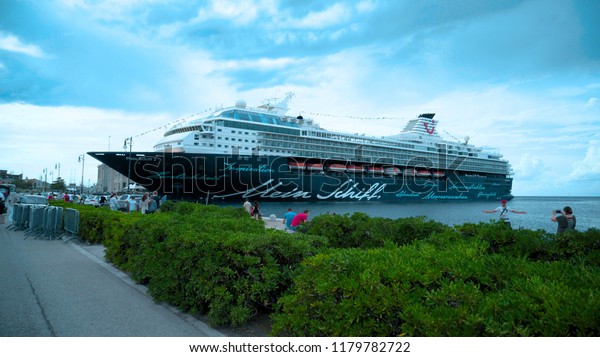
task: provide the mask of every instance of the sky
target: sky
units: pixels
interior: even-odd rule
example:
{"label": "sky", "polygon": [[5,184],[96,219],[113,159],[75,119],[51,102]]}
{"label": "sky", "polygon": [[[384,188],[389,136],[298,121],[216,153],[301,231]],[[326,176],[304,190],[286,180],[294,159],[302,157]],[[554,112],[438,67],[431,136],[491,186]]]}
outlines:
{"label": "sky", "polygon": [[451,1],[377,0],[347,1],[276,0],[202,1],[174,0],[0,0],[0,169],[29,178],[47,178],[48,183],[60,175],[67,183],[95,184],[99,162],[84,153],[99,150],[123,150],[124,138],[133,137],[133,151],[150,151],[171,123],[243,100],[256,107],[268,98],[283,98],[287,92],[294,92],[289,114],[311,117],[325,129],[378,136],[395,134],[420,113],[436,113],[439,134],[453,141],[469,136],[472,145],[497,147],[514,169],[513,195],[520,196],[600,196],[600,26],[596,25],[600,0],[455,0]]}

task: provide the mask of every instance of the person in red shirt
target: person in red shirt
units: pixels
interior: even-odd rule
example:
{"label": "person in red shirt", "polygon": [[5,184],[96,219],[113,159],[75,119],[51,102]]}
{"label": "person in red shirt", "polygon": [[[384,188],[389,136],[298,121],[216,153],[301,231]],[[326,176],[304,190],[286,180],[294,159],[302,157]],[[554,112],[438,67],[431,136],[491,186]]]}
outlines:
{"label": "person in red shirt", "polygon": [[291,225],[291,229],[295,231],[298,225],[308,220],[309,212],[310,214],[309,210],[304,210],[304,212],[296,214],[292,220]]}

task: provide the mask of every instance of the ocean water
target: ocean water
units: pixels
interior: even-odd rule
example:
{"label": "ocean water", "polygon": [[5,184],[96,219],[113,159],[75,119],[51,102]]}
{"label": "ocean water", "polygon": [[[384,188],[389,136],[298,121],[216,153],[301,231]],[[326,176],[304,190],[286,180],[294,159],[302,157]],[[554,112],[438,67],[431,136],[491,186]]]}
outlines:
{"label": "ocean water", "polygon": [[[490,210],[500,206],[500,202],[491,201],[400,203],[378,202],[259,202],[264,217],[273,214],[280,219],[289,207],[298,212],[307,209],[311,212],[310,216],[332,213],[341,214],[362,212],[372,217],[399,218],[422,216],[451,226],[466,223],[490,222],[499,218],[499,213],[486,214],[481,211],[488,209]],[[600,229],[600,197],[537,197],[521,196],[508,202],[507,207],[520,211],[526,211],[526,214],[511,214],[512,228],[525,228],[535,230],[541,229],[552,233],[556,233],[557,223],[550,220],[552,210],[561,210],[566,206],[570,206],[577,220],[577,230],[584,231],[591,227]]]}

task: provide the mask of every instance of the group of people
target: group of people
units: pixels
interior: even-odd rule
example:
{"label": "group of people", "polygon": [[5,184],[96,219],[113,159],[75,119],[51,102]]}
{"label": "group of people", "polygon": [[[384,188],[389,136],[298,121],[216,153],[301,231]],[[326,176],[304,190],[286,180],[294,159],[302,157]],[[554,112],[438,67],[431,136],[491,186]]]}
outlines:
{"label": "group of people", "polygon": [[[166,195],[161,198],[155,190],[151,195],[147,193],[143,194],[139,202],[133,195],[129,195],[127,202],[127,212],[141,211],[142,214],[150,214],[156,212],[160,207],[161,203],[166,200]],[[108,200],[110,209],[116,211],[119,209],[118,204],[118,200],[117,196],[114,192]]]}
{"label": "group of people", "polygon": [[[288,208],[287,212],[283,216],[283,220],[282,224],[284,224],[286,230],[295,231],[300,224],[307,221],[310,211],[305,209],[303,212],[297,213],[292,210],[292,208]],[[244,209],[255,219],[260,220],[262,217],[258,201],[254,201],[252,204],[247,198],[243,205]]]}
{"label": "group of people", "polygon": [[295,231],[300,224],[307,221],[309,216],[310,212],[309,210],[304,210],[303,212],[297,213],[292,210],[292,208],[288,208],[287,212],[284,215],[283,222],[282,222],[285,226],[285,230]]}
{"label": "group of people", "polygon": [[[550,220],[557,223],[557,234],[562,233],[568,230],[574,230],[576,226],[576,218],[570,206],[566,206],[561,210],[552,210]],[[493,213],[500,212],[500,220],[504,222],[508,227],[511,227],[510,218],[509,213],[522,214],[526,214],[526,211],[521,211],[515,210],[507,206],[507,201],[503,199],[500,206],[492,210],[483,210],[484,213]]]}

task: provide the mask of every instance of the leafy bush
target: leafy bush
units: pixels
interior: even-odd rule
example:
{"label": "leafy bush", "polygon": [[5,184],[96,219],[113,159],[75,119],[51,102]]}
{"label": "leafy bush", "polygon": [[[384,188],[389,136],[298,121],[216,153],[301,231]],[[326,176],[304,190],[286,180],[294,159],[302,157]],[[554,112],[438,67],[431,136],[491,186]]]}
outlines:
{"label": "leafy bush", "polygon": [[409,246],[380,248],[371,250],[342,249],[308,258],[295,278],[292,290],[280,299],[277,312],[273,316],[273,335],[298,336],[595,336],[600,336],[600,315],[595,298],[600,290],[600,271],[596,268],[572,265],[565,262],[545,263],[531,262],[526,259],[487,253],[489,243],[478,239],[447,242],[444,248],[430,242],[416,242]]}
{"label": "leafy bush", "polygon": [[324,236],[329,240],[331,247],[344,248],[367,248],[382,247],[386,241],[392,241],[399,245],[408,244],[415,240],[423,239],[435,232],[441,232],[450,228],[440,223],[428,220],[424,217],[400,218],[395,220],[386,218],[372,218],[363,213],[357,212],[350,215],[323,215],[315,217],[305,225],[304,231],[311,234]]}
{"label": "leafy bush", "polygon": [[263,223],[252,219],[241,209],[202,206],[184,202],[175,204],[172,211],[142,216],[129,227],[125,227],[125,234],[107,242],[107,257],[124,269],[130,271],[136,281],[147,284],[149,293],[154,299],[167,302],[185,311],[206,313],[213,324],[229,324],[235,326],[244,323],[260,310],[269,311],[281,295],[289,288],[293,271],[304,258],[315,253],[327,244],[323,238],[309,235],[293,235],[280,231],[266,230]]}

